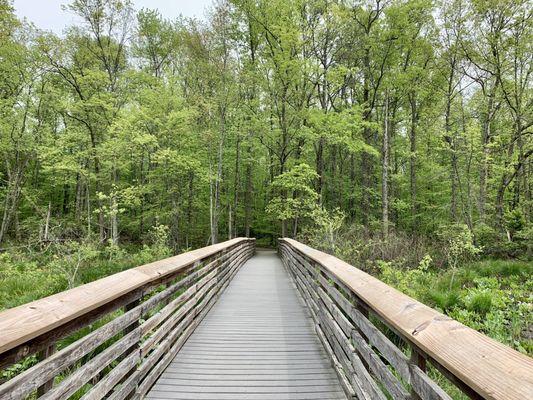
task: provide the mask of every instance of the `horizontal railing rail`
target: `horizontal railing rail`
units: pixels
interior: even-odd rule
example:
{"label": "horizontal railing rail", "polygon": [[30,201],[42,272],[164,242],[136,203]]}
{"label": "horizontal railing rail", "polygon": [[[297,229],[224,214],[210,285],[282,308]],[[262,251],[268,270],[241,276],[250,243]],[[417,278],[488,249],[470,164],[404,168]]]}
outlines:
{"label": "horizontal railing rail", "polygon": [[242,264],[254,254],[255,239],[238,238],[128,270],[0,313],[0,372],[4,370],[0,392],[0,400],[25,398],[54,399],[80,398],[84,400],[138,398],[145,395],[216,300],[218,296]]}
{"label": "horizontal railing rail", "polygon": [[315,323],[315,328],[330,357],[349,398],[370,399],[451,399],[450,394],[443,390],[441,382],[447,380],[462,393],[471,398],[502,399],[520,400],[533,398],[533,360],[526,356],[452,319],[398,291],[375,278],[335,257],[309,247],[293,239],[280,239],[280,255],[307,305]]}

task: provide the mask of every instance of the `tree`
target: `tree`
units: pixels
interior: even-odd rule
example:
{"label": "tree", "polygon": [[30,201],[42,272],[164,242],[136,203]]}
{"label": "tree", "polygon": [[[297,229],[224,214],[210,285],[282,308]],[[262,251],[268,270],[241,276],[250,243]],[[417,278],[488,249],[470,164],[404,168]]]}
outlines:
{"label": "tree", "polygon": [[150,9],[135,11],[128,0],[74,0],[65,7],[82,21],[60,37],[19,23],[8,1],[0,1],[0,153],[0,201],[2,205],[1,241],[36,243],[43,249],[50,241],[84,240],[117,249],[123,244],[148,242],[154,227],[163,227],[168,246],[175,251],[242,235],[272,238],[282,235],[306,235],[320,225],[346,228],[390,244],[398,235],[416,242],[437,236],[443,226],[466,225],[476,241],[488,231],[512,248],[523,246],[531,228],[531,19],[524,1],[477,0],[441,2],[383,0],[348,2],[321,0],[216,0],[206,21],[183,18],[171,20]]}
{"label": "tree", "polygon": [[300,164],[277,176],[271,184],[271,189],[274,193],[274,197],[270,201],[265,211],[272,215],[274,219],[280,220],[282,222],[293,220],[293,228],[292,235],[296,236],[298,229],[298,224],[300,220],[311,215],[318,206],[319,194],[313,189],[313,183],[317,177],[316,173],[308,164]]}

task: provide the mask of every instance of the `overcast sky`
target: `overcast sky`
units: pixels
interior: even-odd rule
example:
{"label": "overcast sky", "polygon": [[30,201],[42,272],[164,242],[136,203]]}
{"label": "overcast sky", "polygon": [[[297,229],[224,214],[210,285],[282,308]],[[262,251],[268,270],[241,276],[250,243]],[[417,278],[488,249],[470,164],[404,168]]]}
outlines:
{"label": "overcast sky", "polygon": [[[21,18],[25,17],[39,28],[53,31],[58,34],[62,33],[63,29],[67,26],[75,23],[76,21],[73,15],[60,9],[62,4],[68,4],[70,0],[14,0],[14,6],[16,10],[16,14]],[[157,8],[164,17],[172,19],[181,15],[188,17],[195,17],[202,18],[205,12],[205,8],[211,3],[211,0],[132,0],[136,9],[147,8]]]}

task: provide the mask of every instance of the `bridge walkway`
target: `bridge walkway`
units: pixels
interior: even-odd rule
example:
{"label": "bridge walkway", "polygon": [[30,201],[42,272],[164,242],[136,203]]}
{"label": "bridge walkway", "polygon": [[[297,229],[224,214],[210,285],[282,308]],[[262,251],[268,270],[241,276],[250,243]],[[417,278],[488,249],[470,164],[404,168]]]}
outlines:
{"label": "bridge walkway", "polygon": [[230,399],[234,400],[245,399],[251,400],[284,399],[346,399],[330,361],[313,328],[313,322],[275,251],[258,250],[256,255],[243,265],[211,310],[200,324],[145,398],[154,400],[173,399]]}

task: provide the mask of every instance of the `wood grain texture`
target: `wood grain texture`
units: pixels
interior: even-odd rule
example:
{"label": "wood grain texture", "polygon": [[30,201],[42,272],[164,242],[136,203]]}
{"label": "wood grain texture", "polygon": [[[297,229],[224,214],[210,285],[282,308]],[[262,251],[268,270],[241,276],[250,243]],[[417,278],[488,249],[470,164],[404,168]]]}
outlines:
{"label": "wood grain texture", "polygon": [[335,257],[309,247],[292,239],[285,238],[280,240],[320,265],[354,293],[385,322],[408,341],[414,344],[433,359],[484,398],[498,400],[513,400],[533,398],[533,360],[526,356],[430,308],[389,286],[375,278]]}
{"label": "wood grain texture", "polygon": [[245,263],[236,273],[224,292],[152,388],[147,394],[147,399],[261,399],[346,399],[345,395],[330,362],[313,329],[312,321],[306,314],[298,295],[280,261],[273,252],[261,252]]}
{"label": "wood grain texture", "polygon": [[34,390],[66,369],[71,365],[112,337],[116,335],[137,320],[141,314],[140,307],[128,312],[106,324],[54,354],[45,360],[26,370],[0,386],[0,400],[19,399],[29,395]]}
{"label": "wood grain texture", "polygon": [[176,274],[197,262],[224,250],[250,240],[245,238],[236,238],[225,242],[195,250],[162,260],[127,270],[81,286],[26,304],[1,312],[0,317],[0,354],[71,321],[138,288],[171,275]]}

